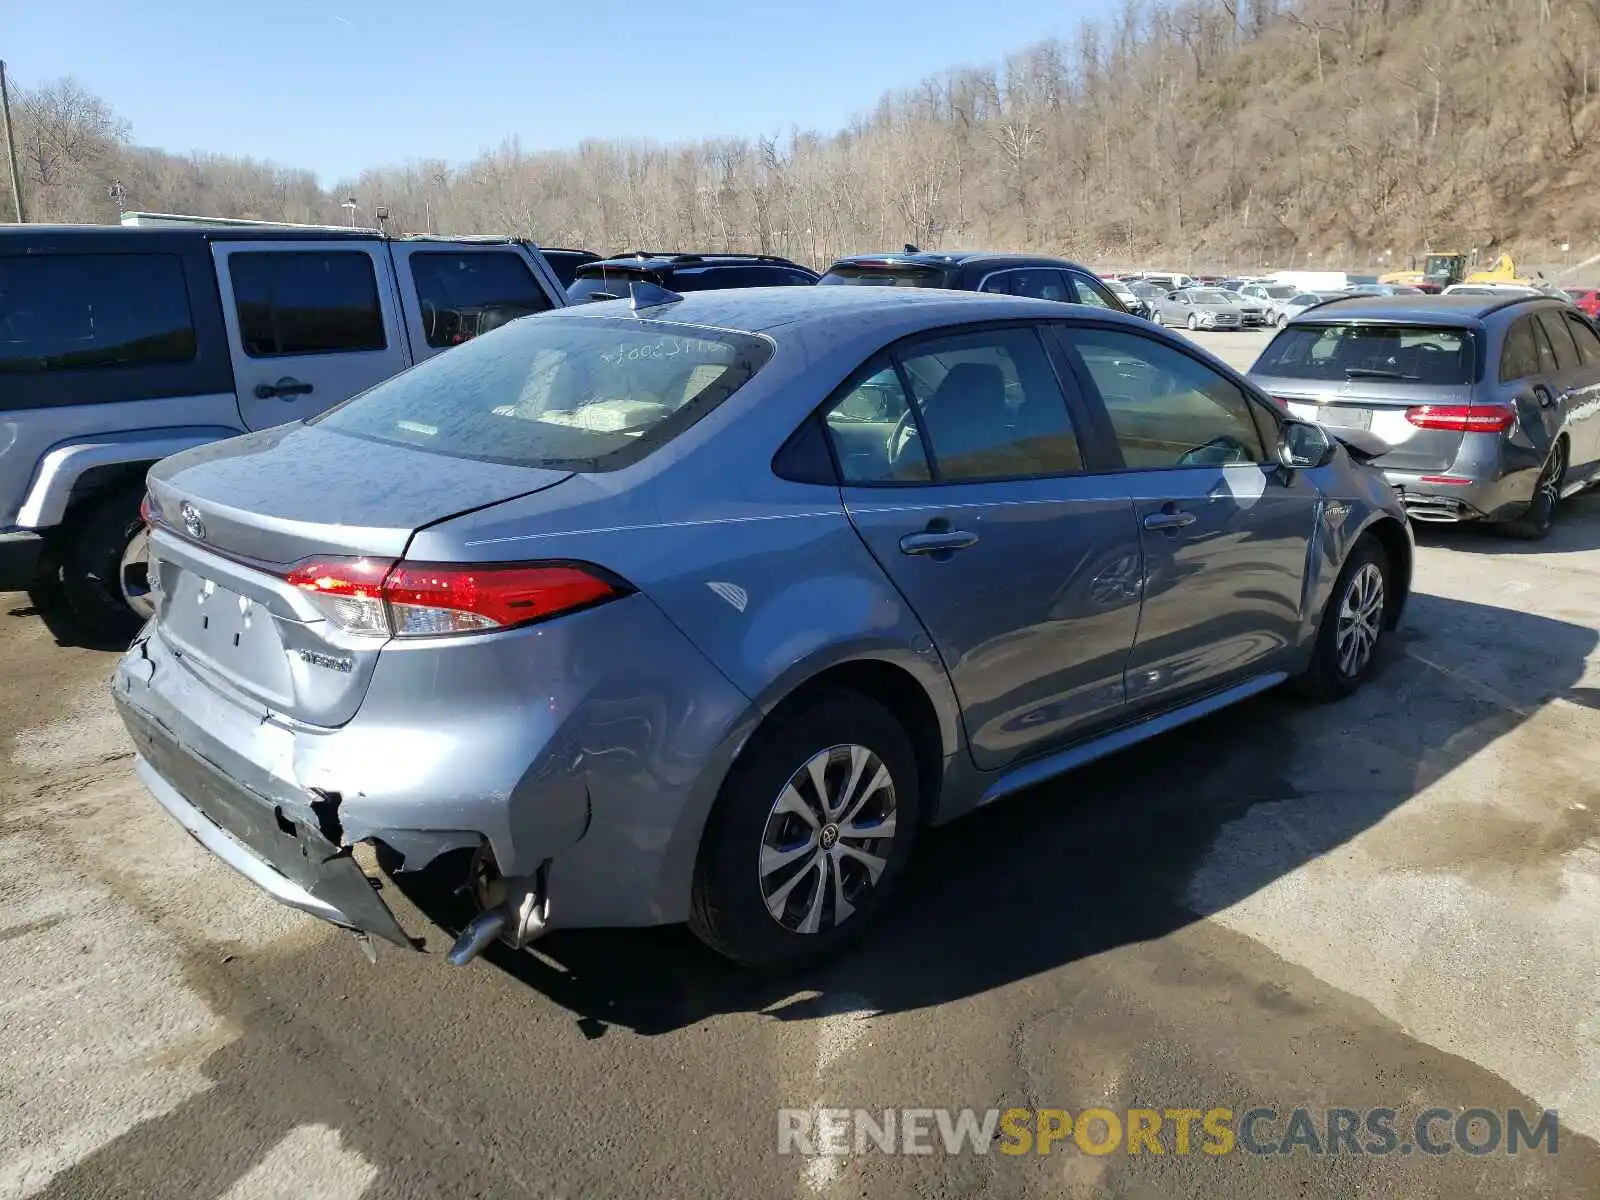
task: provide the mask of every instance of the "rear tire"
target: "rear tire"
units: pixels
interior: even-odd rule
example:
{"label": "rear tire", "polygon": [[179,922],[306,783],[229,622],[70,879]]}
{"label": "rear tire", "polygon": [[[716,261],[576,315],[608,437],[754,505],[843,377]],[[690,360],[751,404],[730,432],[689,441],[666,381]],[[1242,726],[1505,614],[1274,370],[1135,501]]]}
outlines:
{"label": "rear tire", "polygon": [[1542,468],[1535,486],[1534,495],[1528,507],[1520,517],[1499,524],[1497,528],[1506,535],[1523,540],[1542,540],[1548,537],[1553,528],[1560,506],[1560,490],[1564,480],[1566,464],[1566,443],[1564,438],[1558,438],[1553,446],[1549,457]]}
{"label": "rear tire", "polygon": [[131,579],[138,574],[137,565],[123,562],[131,547],[146,531],[138,510],[143,494],[142,487],[117,490],[96,502],[62,531],[59,585],[68,610],[84,631],[110,642],[129,642],[148,616],[130,606],[130,591],[144,582]]}
{"label": "rear tire", "polygon": [[[898,720],[884,706],[856,692],[838,691],[812,696],[757,733],[730,773],[713,807],[697,859],[688,926],[711,949],[748,968],[770,972],[791,970],[836,954],[861,937],[896,890],[908,863],[919,826],[921,790],[913,744]],[[819,809],[815,770],[821,774],[826,794]],[[877,837],[859,835],[855,830],[881,830]],[[879,767],[886,773],[886,785],[880,784]],[[855,792],[844,791],[854,778]]]}
{"label": "rear tire", "polygon": [[1321,703],[1341,699],[1355,692],[1371,673],[1381,647],[1389,601],[1393,594],[1388,556],[1374,537],[1365,534],[1353,549],[1337,579],[1321,616],[1311,661],[1306,670],[1292,681],[1295,691]]}

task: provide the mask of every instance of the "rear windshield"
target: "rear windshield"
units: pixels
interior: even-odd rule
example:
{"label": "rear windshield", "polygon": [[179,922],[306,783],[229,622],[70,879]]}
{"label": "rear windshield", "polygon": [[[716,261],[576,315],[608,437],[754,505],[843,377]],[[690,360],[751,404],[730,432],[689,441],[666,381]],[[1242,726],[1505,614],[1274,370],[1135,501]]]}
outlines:
{"label": "rear windshield", "polygon": [[837,265],[824,274],[818,282],[824,285],[854,285],[939,288],[945,286],[945,273],[940,269],[912,266],[873,266]]}
{"label": "rear windshield", "polygon": [[509,465],[589,471],[611,470],[634,463],[688,428],[750,379],[771,356],[771,343],[750,335],[632,318],[534,319],[517,322],[430,359],[312,420],[325,428],[381,442]]}
{"label": "rear windshield", "polygon": [[1289,326],[1268,345],[1253,368],[1251,374],[1312,380],[1387,379],[1438,385],[1471,384],[1477,376],[1476,348],[1471,331],[1460,328],[1397,325],[1328,323]]}
{"label": "rear windshield", "polygon": [[621,271],[596,272],[581,273],[566,289],[569,300],[574,301],[617,299],[629,298],[631,282],[644,280],[645,276],[637,273]]}

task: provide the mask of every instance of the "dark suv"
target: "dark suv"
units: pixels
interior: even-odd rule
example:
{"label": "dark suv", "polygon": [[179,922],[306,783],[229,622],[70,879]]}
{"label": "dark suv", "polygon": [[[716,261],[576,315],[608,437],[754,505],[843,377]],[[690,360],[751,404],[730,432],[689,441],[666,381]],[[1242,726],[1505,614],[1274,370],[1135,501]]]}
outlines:
{"label": "dark suv", "polygon": [[818,282],[825,285],[864,285],[937,288],[998,293],[1089,305],[1126,313],[1127,309],[1092,271],[1068,260],[1036,255],[975,252],[926,252],[909,248],[901,253],[850,256],[836,261]]}
{"label": "dark suv", "polygon": [[580,266],[602,260],[602,255],[589,250],[540,246],[540,251],[564,288],[570,287]]}
{"label": "dark suv", "polygon": [[817,273],[782,257],[757,254],[710,254],[640,251],[580,265],[566,292],[573,302],[628,298],[630,282],[648,282],[675,292],[749,287],[811,285],[819,281]]}
{"label": "dark suv", "polygon": [[1483,520],[1530,539],[1547,535],[1561,500],[1600,477],[1600,422],[1588,418],[1600,405],[1600,334],[1570,305],[1544,296],[1456,294],[1342,298],[1311,306],[1290,319],[1251,368],[1250,377],[1293,415],[1334,428],[1368,430],[1386,444],[1387,452],[1375,460],[1415,521],[1448,522]]}

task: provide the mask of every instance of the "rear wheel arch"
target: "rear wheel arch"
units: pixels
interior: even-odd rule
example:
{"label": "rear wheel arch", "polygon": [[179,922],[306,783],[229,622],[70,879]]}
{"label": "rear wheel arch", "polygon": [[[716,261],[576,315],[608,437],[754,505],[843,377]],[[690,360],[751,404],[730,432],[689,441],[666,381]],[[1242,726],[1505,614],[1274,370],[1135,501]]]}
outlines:
{"label": "rear wheel arch", "polygon": [[741,757],[763,729],[771,727],[787,713],[810,703],[815,697],[832,692],[854,692],[877,702],[895,716],[911,741],[917,762],[921,820],[926,823],[936,814],[945,758],[955,747],[947,747],[937,707],[922,683],[906,669],[885,660],[868,658],[837,663],[811,675],[788,692],[764,717],[739,751]]}

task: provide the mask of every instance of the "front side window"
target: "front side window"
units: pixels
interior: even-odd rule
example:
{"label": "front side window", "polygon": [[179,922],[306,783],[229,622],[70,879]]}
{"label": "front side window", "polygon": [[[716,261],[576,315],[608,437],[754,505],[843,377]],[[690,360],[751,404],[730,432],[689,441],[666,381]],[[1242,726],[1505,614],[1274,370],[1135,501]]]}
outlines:
{"label": "front side window", "polygon": [[367,253],[344,251],[315,252],[234,252],[228,260],[242,345],[247,355],[254,358],[382,350],[387,344],[373,264]]}
{"label": "front side window", "polygon": [[395,445],[518,466],[607,471],[637,461],[688,428],[752,378],[771,357],[771,343],[751,335],[631,318],[551,318],[513,323],[493,338],[475,339],[448,354],[437,355],[314,419],[323,428]]}
{"label": "front side window", "polygon": [[522,316],[548,310],[552,305],[520,255],[512,251],[453,252],[414,252],[409,259],[428,346],[436,348],[456,345]]}
{"label": "front side window", "polygon": [[1267,461],[1264,444],[1246,396],[1237,385],[1184,353],[1157,341],[1124,332],[1083,327],[1071,330],[1070,338],[1103,401],[1127,467],[1140,469],[1211,466]]}
{"label": "front side window", "polygon": [[1252,369],[1252,375],[1315,381],[1382,379],[1443,385],[1466,385],[1476,378],[1476,347],[1470,331],[1462,328],[1329,322],[1290,325],[1267,346]]}
{"label": "front side window", "polygon": [[935,478],[957,481],[1057,475],[1082,471],[1083,461],[1061,389],[1037,330],[1026,327],[1012,327],[929,339],[903,347],[898,357],[913,392],[916,417],[933,459]]}
{"label": "front side window", "polygon": [[1538,374],[1540,370],[1538,342],[1531,317],[1523,317],[1514,322],[1507,334],[1500,361],[1499,376],[1501,382],[1509,382]]}
{"label": "front side window", "polygon": [[1564,315],[1583,365],[1589,366],[1600,365],[1600,335],[1593,327],[1576,315],[1568,313]]}
{"label": "front side window", "polygon": [[1084,305],[1123,312],[1122,305],[1113,302],[1113,298],[1091,280],[1075,272],[1069,272],[1068,277],[1071,282],[1076,302]]}
{"label": "front side window", "polygon": [[0,258],[0,373],[142,366],[190,362],[196,357],[196,341],[182,263],[178,256],[162,254],[14,255]]}

